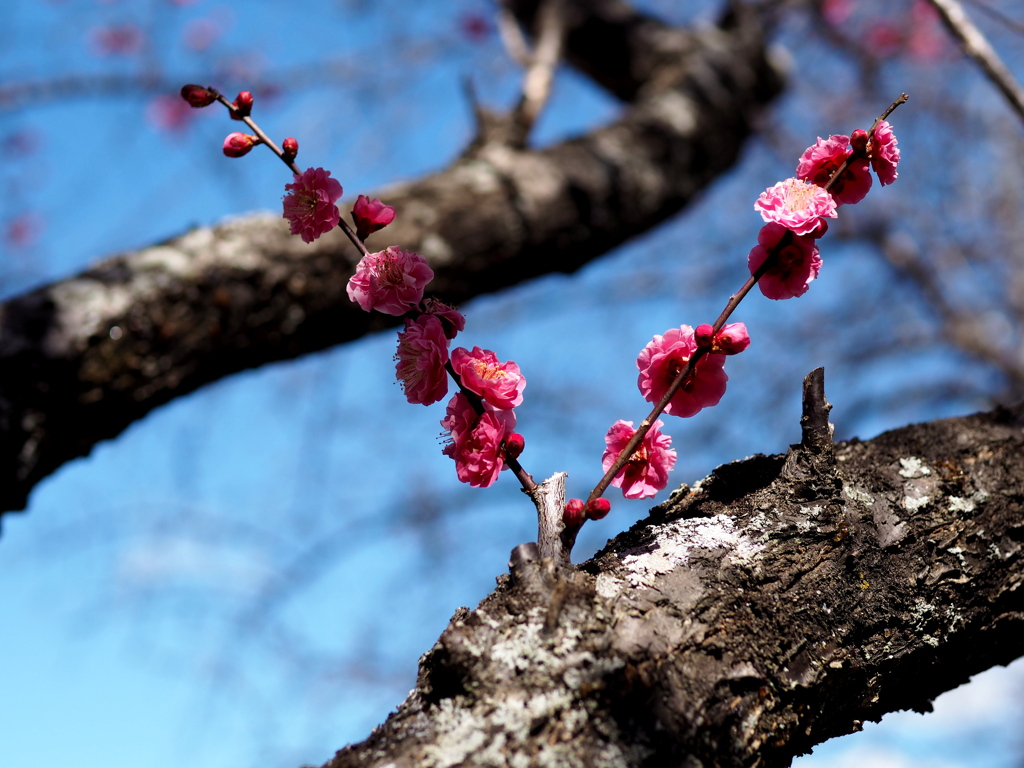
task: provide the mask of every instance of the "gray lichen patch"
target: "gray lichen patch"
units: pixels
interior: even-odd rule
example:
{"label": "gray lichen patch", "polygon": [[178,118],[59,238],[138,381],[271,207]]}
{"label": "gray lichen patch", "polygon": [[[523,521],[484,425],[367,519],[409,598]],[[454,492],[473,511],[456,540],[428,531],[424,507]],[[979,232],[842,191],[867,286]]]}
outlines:
{"label": "gray lichen patch", "polygon": [[708,518],[676,521],[662,527],[650,543],[623,553],[621,561],[627,572],[627,578],[633,586],[653,586],[657,577],[689,563],[693,558],[721,554],[738,564],[750,565],[755,562],[765,547],[764,542],[756,540],[745,531],[737,528],[734,520],[729,516],[723,514]]}

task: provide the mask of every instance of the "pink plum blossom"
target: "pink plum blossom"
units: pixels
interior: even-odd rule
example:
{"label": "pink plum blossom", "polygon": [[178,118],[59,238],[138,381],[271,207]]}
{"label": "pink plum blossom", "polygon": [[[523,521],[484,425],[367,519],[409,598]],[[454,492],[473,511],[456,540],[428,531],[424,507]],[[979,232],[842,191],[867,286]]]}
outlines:
{"label": "pink plum blossom", "polygon": [[405,330],[398,334],[399,341],[396,357],[396,374],[410,403],[429,405],[444,398],[448,391],[448,375],[444,364],[448,361],[448,343],[441,321],[434,315],[421,315],[414,319],[405,319]]}
{"label": "pink plum blossom", "polygon": [[498,409],[505,410],[511,409],[521,404],[523,400],[523,392],[526,382],[517,364],[512,361],[501,363],[493,352],[474,346],[472,352],[460,347],[453,350],[451,356],[452,368],[461,379],[462,385],[482,398]]}
{"label": "pink plum blossom", "polygon": [[330,173],[322,168],[309,168],[301,174],[293,174],[295,182],[284,186],[288,193],[284,196],[283,217],[289,220],[291,234],[299,234],[304,242],[310,243],[338,225],[341,216],[335,203],[343,194],[342,185],[335,179],[331,178]]}
{"label": "pink plum blossom", "polygon": [[810,234],[820,230],[821,217],[836,218],[836,203],[832,195],[814,184],[797,178],[789,178],[776,184],[761,194],[753,206],[766,222],[777,222],[799,235]]}
{"label": "pink plum blossom", "polygon": [[[656,335],[639,354],[637,364],[640,374],[638,380],[639,389],[647,401],[657,403],[665,394],[669,387],[697,349],[693,330],[690,326],[684,325],[679,328],[670,329],[663,335]],[[716,405],[724,394],[728,377],[723,368],[726,356],[719,354],[705,354],[698,362],[692,375],[674,394],[664,410],[666,414],[682,417],[692,417],[703,408]]]}
{"label": "pink plum blossom", "polygon": [[[671,438],[659,432],[664,423],[658,419],[652,426],[625,465],[611,481],[611,485],[622,489],[625,498],[640,499],[655,495],[667,486],[669,473],[676,462],[677,454],[671,447]],[[603,469],[606,473],[617,460],[634,434],[633,422],[620,420],[612,425],[605,437],[607,447],[602,458]]]}
{"label": "pink plum blossom", "polygon": [[[813,237],[804,237],[793,235],[781,224],[769,223],[762,227],[758,236],[758,244],[748,254],[748,267],[752,275],[760,268],[771,252],[775,252],[774,261],[758,282],[758,286],[765,297],[776,300],[787,299],[803,295],[807,291],[810,282],[818,276],[822,261]],[[787,245],[777,248],[784,237],[788,239]]]}
{"label": "pink plum blossom", "polygon": [[871,164],[882,185],[887,185],[893,183],[898,175],[896,168],[900,159],[900,153],[897,140],[892,131],[891,125],[886,121],[881,121],[875,129],[872,136],[870,148]]}
{"label": "pink plum blossom", "polygon": [[359,195],[352,211],[352,215],[357,228],[357,235],[360,239],[364,239],[370,234],[381,229],[391,223],[395,217],[395,210],[393,206],[383,204],[378,198],[370,199],[364,195]]}
{"label": "pink plum blossom", "polygon": [[444,454],[455,459],[458,479],[475,487],[488,487],[495,482],[501,470],[507,468],[502,447],[503,440],[512,433],[516,419],[513,411],[495,411],[485,407],[484,414],[478,414],[466,396],[459,391],[448,403],[446,418],[441,421],[441,426],[450,433],[451,442],[442,450]]}
{"label": "pink plum blossom", "polygon": [[355,274],[348,280],[347,295],[365,311],[376,310],[385,314],[401,316],[422,300],[424,288],[435,275],[422,255],[392,246],[382,251],[366,255],[358,263]]}
{"label": "pink plum blossom", "polygon": [[455,336],[465,328],[465,317],[458,311],[454,308],[432,297],[429,297],[424,300],[424,312],[436,316],[442,323],[446,337],[450,340],[455,338]]}
{"label": "pink plum blossom", "polygon": [[[812,183],[820,187],[825,187],[836,172],[854,153],[849,147],[850,137],[843,135],[833,135],[826,139],[817,138],[816,144],[806,149],[800,159],[796,170],[798,178]],[[854,158],[828,190],[838,205],[858,203],[864,198],[870,189],[872,182],[867,157],[859,157]]]}

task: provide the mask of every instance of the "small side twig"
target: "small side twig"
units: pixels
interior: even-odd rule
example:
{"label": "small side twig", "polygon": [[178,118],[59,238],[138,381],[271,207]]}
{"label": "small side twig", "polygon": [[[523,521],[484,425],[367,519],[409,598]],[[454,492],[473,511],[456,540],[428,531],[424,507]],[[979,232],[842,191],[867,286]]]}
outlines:
{"label": "small side twig", "polygon": [[539,116],[551,93],[556,69],[561,58],[565,30],[563,0],[545,0],[537,17],[537,40],[524,76],[521,99],[516,108],[515,114],[518,121],[523,127],[524,135],[527,135]]}

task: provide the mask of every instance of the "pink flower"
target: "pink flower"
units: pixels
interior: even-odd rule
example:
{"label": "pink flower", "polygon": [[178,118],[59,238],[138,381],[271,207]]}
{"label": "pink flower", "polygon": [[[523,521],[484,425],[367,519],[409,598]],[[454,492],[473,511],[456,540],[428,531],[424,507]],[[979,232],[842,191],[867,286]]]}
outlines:
{"label": "pink flower", "polygon": [[[836,172],[853,153],[848,147],[851,138],[844,135],[832,135],[826,140],[818,138],[816,144],[810,147],[802,154],[796,170],[798,178],[812,183],[823,188]],[[872,183],[867,157],[857,157],[848,166],[828,190],[835,200],[837,205],[854,204],[861,201],[870,189]]]}
{"label": "pink flower", "polygon": [[887,185],[893,183],[898,175],[896,168],[900,159],[900,151],[897,146],[898,142],[892,131],[891,125],[887,121],[883,121],[876,127],[872,137],[869,151],[871,156],[871,164],[882,185]]}
{"label": "pink flower", "polygon": [[309,168],[300,175],[294,174],[294,183],[284,186],[288,193],[284,197],[283,216],[290,221],[291,234],[299,234],[304,242],[309,243],[337,226],[341,217],[335,202],[342,196],[343,190],[341,185],[337,180],[330,177],[330,172],[320,168]]}
{"label": "pink flower", "polygon": [[355,273],[350,279],[347,286],[348,297],[366,311],[376,310],[386,314],[400,316],[422,300],[424,288],[433,277],[433,272],[422,255],[392,246],[383,251],[365,255],[358,264]]}
{"label": "pink flower", "polygon": [[[807,290],[810,282],[818,276],[822,261],[813,237],[805,237],[789,234],[789,230],[779,224],[769,222],[759,231],[758,244],[748,254],[748,268],[753,275],[766,260],[771,252],[775,252],[774,262],[760,279],[757,285],[765,297],[776,300],[787,299],[803,295]],[[779,242],[788,235],[788,243],[779,250]]]}
{"label": "pink flower", "polygon": [[440,424],[450,433],[451,441],[442,452],[455,460],[457,475],[460,481],[468,483],[473,487],[488,487],[495,482],[501,470],[506,468],[504,454],[501,445],[506,436],[512,433],[516,419],[513,411],[497,411],[486,409],[482,415],[478,415],[465,395],[459,392],[448,402],[446,418]]}
{"label": "pink flower", "polygon": [[801,236],[819,230],[821,217],[836,218],[836,202],[829,193],[812,183],[795,178],[790,178],[776,184],[761,194],[753,206],[766,222],[777,222]]}
{"label": "pink flower", "polygon": [[[647,401],[657,404],[697,349],[693,330],[688,326],[684,325],[677,329],[670,329],[663,335],[656,335],[639,354],[637,364],[640,374],[638,380],[639,389]],[[703,408],[716,405],[724,394],[728,378],[723,369],[725,357],[719,354],[706,354],[698,361],[693,375],[675,393],[665,409],[664,413],[686,418],[694,415]]]}
{"label": "pink flower", "polygon": [[456,335],[464,329],[465,325],[465,318],[462,314],[452,307],[434,298],[428,298],[424,300],[424,312],[438,317],[444,327],[445,335],[449,340],[454,339]]}
{"label": "pink flower", "polygon": [[357,235],[360,239],[364,239],[370,234],[381,229],[391,223],[395,217],[395,209],[391,206],[383,204],[380,200],[375,198],[371,200],[363,195],[359,195],[352,211],[352,215],[357,227]]}
{"label": "pink flower", "polygon": [[[655,495],[667,486],[669,473],[676,462],[677,454],[671,447],[671,438],[659,432],[664,423],[658,419],[647,433],[625,465],[613,478],[611,485],[621,488],[625,498],[639,499]],[[616,461],[634,434],[633,422],[620,420],[612,425],[605,437],[607,447],[602,458],[603,469],[606,473]]]}
{"label": "pink flower", "polygon": [[396,374],[410,403],[429,405],[444,398],[448,391],[448,375],[444,364],[448,361],[448,343],[441,321],[433,315],[422,315],[414,319],[405,319],[405,330],[398,334],[399,341],[396,357]]}
{"label": "pink flower", "polygon": [[498,409],[509,410],[521,404],[523,400],[523,392],[526,382],[516,362],[501,363],[493,352],[474,346],[472,353],[460,347],[452,351],[451,358],[452,368],[461,379],[462,385],[482,398]]}

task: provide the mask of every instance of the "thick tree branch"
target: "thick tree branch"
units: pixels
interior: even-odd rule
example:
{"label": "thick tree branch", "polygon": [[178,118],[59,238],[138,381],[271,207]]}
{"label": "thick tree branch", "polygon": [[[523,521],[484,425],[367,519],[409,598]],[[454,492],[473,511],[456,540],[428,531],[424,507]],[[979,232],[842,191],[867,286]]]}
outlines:
{"label": "thick tree branch", "polygon": [[783,766],[821,741],[860,729],[862,722],[901,708],[928,711],[931,699],[990,666],[1007,663],[1024,651],[1024,405],[1020,407],[900,429],[866,442],[840,443],[831,462],[815,455],[818,483],[790,480],[785,469],[805,447],[793,446],[790,456],[759,456],[722,467],[692,489],[683,488],[576,572],[560,571],[527,546],[513,552],[512,574],[473,611],[460,608],[435,646],[422,658],[417,686],[403,705],[367,741],[341,750],[326,768],[545,765],[685,766],[689,768]]}
{"label": "thick tree branch", "polygon": [[[78,276],[6,302],[0,308],[0,510],[22,509],[34,484],[68,460],[87,454],[95,443],[115,435],[158,405],[232,373],[352,340],[396,320],[365,314],[346,299],[345,286],[357,255],[335,232],[308,247],[289,235],[280,217],[265,215],[232,220],[214,228],[196,230],[152,248],[112,258]],[[648,77],[645,88],[618,88],[635,101],[619,120],[582,137],[534,152],[499,141],[480,140],[443,172],[378,193],[398,209],[398,220],[377,238],[426,254],[438,276],[430,288],[437,297],[456,303],[553,271],[569,272],[671,216],[735,162],[757,111],[779,91],[781,81],[766,58],[759,21],[744,15],[726,29],[691,32],[629,17],[628,41],[658,38],[660,49],[677,52],[656,66],[623,65]],[[566,54],[579,61],[588,37],[572,27],[566,42]]]}

